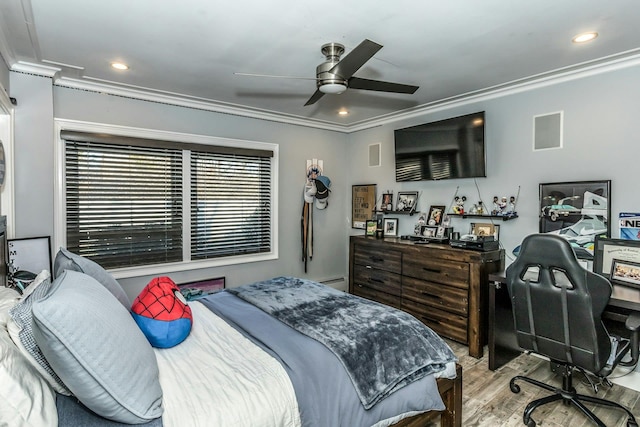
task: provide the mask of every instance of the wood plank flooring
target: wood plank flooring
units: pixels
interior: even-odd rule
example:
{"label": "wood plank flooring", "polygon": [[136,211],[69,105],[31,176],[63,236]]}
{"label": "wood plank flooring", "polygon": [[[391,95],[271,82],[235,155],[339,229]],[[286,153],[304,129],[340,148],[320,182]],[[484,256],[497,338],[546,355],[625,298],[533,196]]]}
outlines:
{"label": "wood plank flooring", "polygon": [[[494,372],[488,370],[487,349],[483,358],[478,359],[468,356],[468,347],[448,341],[459,359],[463,369],[463,409],[462,426],[467,427],[508,427],[523,426],[522,415],[527,403],[550,393],[526,382],[519,382],[522,391],[517,394],[510,392],[509,382],[514,375],[524,375],[561,387],[561,376],[557,376],[550,370],[548,362],[532,355],[522,355]],[[538,408],[532,417],[540,427],[574,427],[593,426],[594,424],[573,407],[558,402]],[[580,394],[593,395],[613,400],[625,406],[640,420],[640,393],[616,384],[610,389],[605,386],[601,387],[596,395],[588,384],[583,384],[581,374],[574,374],[574,386]],[[608,427],[626,427],[627,418],[622,410],[585,403]],[[440,424],[436,423],[427,427],[434,427]]]}

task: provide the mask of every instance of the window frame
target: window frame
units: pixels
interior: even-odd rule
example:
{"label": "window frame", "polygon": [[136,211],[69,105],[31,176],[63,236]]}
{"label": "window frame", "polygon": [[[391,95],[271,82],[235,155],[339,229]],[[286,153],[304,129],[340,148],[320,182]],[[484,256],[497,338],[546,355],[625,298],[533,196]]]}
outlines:
{"label": "window frame", "polygon": [[[162,274],[195,269],[216,267],[278,259],[278,184],[279,148],[278,144],[244,140],[132,127],[62,119],[54,119],[55,142],[54,223],[54,248],[66,247],[66,199],[65,176],[65,142],[61,137],[61,131],[66,130],[85,132],[105,133],[113,135],[182,142],[186,144],[195,144],[245,148],[272,151],[271,166],[271,251],[258,254],[241,255],[193,261],[190,259],[191,225],[190,220],[189,187],[183,185],[183,208],[186,212],[183,231],[183,261],[156,265],[121,268],[108,270],[117,278],[123,278]],[[183,183],[189,180],[189,163],[184,163],[183,168]],[[183,151],[183,158],[189,156],[189,151]]]}

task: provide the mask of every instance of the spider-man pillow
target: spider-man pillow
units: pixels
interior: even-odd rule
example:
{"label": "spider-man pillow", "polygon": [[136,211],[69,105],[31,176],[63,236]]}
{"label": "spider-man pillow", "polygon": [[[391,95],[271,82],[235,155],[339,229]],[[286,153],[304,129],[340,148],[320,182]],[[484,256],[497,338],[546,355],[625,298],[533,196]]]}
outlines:
{"label": "spider-man pillow", "polygon": [[151,280],[134,301],[131,308],[132,316],[152,346],[159,348],[170,348],[180,343],[189,335],[192,324],[192,314],[191,310],[176,284],[169,277],[159,277]]}

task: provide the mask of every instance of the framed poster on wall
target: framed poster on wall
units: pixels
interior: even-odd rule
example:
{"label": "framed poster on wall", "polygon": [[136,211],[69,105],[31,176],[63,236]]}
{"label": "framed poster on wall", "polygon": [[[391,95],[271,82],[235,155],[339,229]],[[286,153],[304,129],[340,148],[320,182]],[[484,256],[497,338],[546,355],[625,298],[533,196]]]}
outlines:
{"label": "framed poster on wall", "polygon": [[370,184],[366,185],[352,185],[352,228],[361,229],[365,229],[367,220],[372,218],[376,205],[376,184]]}
{"label": "framed poster on wall", "polygon": [[611,213],[610,208],[611,180],[603,181],[585,181],[550,183],[540,184],[539,231],[543,233],[554,233],[569,240],[572,245],[577,256],[583,259],[592,259],[596,236],[610,237],[610,223]]}

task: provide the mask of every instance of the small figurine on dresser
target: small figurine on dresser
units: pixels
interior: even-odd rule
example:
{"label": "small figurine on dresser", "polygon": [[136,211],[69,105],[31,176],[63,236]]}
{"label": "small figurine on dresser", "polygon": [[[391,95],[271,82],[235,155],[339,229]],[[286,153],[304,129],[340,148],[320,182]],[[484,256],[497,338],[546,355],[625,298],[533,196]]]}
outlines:
{"label": "small figurine on dresser", "polygon": [[421,235],[422,226],[426,225],[427,223],[426,218],[426,214],[422,213],[421,213],[414,227],[414,235],[418,236]]}

